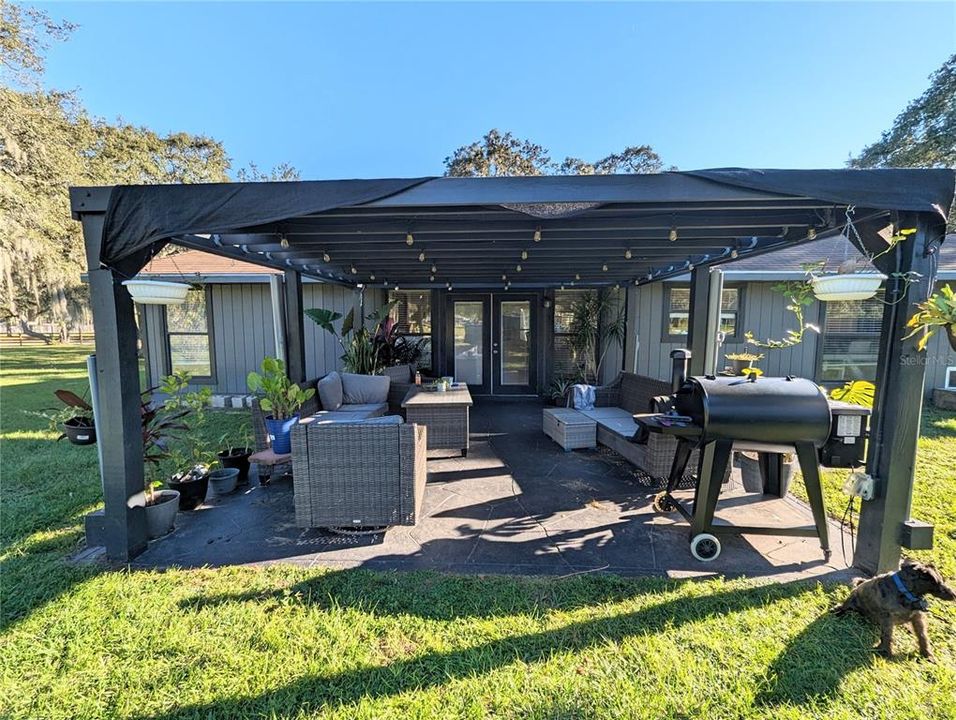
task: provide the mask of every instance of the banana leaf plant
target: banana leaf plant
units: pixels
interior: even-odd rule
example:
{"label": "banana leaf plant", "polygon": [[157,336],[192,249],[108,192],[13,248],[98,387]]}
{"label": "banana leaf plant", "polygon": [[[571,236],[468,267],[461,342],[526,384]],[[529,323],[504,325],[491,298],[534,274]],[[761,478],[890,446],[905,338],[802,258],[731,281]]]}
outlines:
{"label": "banana leaf plant", "polygon": [[[365,316],[359,325],[356,324],[355,308],[350,309],[344,316],[336,311],[320,308],[308,309],[304,313],[324,330],[336,338],[343,351],[341,358],[344,369],[348,372],[360,374],[377,374],[387,365],[382,352],[383,345],[381,341],[385,337],[379,333],[387,321],[391,309],[397,304],[397,300],[392,300]],[[343,321],[337,330],[336,324],[339,320]]]}

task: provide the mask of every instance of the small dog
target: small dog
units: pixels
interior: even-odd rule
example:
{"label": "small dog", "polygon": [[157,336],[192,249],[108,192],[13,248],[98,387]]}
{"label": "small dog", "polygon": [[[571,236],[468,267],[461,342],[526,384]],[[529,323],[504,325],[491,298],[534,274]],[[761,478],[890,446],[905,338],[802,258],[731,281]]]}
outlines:
{"label": "small dog", "polygon": [[947,586],[939,572],[931,564],[923,564],[905,558],[898,572],[881,574],[866,581],[860,580],[854,581],[854,588],[845,601],[830,610],[836,615],[841,616],[850,611],[856,611],[881,627],[881,640],[876,649],[888,657],[893,657],[893,632],[896,625],[910,622],[917,638],[921,655],[928,660],[934,660],[927,632],[927,616],[928,604],[923,596],[932,595],[943,600],[956,601],[956,591]]}

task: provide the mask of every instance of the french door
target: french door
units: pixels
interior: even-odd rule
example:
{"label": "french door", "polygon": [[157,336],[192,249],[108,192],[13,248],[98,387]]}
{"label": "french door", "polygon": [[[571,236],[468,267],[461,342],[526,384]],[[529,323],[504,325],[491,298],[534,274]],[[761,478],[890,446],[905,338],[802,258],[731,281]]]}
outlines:
{"label": "french door", "polygon": [[472,395],[520,395],[536,393],[537,384],[536,331],[536,296],[509,294],[503,295],[481,294],[451,294],[447,295],[445,353],[447,374],[453,375],[456,381],[466,382]]}

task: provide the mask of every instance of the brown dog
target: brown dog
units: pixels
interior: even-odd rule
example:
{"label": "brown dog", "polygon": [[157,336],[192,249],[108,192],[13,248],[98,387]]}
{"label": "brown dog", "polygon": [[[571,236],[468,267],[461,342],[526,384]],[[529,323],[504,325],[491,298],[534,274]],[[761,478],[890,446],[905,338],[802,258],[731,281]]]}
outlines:
{"label": "brown dog", "polygon": [[837,615],[842,615],[850,611],[856,611],[881,627],[881,640],[877,649],[888,657],[893,655],[892,643],[894,626],[910,622],[917,638],[921,655],[932,662],[934,658],[927,633],[927,614],[928,604],[923,596],[932,595],[943,600],[956,601],[956,591],[947,586],[939,572],[932,565],[919,563],[905,558],[898,572],[881,574],[866,581],[857,580],[852,591],[845,601],[830,611]]}

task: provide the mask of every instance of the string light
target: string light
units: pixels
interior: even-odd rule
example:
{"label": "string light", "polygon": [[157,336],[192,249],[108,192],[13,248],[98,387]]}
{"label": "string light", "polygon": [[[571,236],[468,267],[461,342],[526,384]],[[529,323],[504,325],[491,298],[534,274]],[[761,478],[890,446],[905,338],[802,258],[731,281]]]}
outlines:
{"label": "string light", "polygon": [[375,281],[376,277],[374,273],[371,273],[369,277],[370,281]]}
{"label": "string light", "polygon": [[739,251],[735,248],[731,250],[730,257],[733,259],[737,259],[739,255]]}
{"label": "string light", "polygon": [[434,282],[435,278],[435,276],[434,275],[430,275],[429,278],[430,282]]}
{"label": "string light", "polygon": [[447,285],[447,290],[450,291],[454,288],[450,282]]}
{"label": "string light", "polygon": [[517,264],[515,269],[517,273],[522,271],[522,267],[520,263],[518,264]]}
{"label": "string light", "polygon": [[527,260],[528,258],[528,253],[526,250],[522,250],[521,255],[521,259],[523,260]]}
{"label": "string light", "polygon": [[627,249],[624,254],[625,259],[626,259],[630,260],[632,257],[632,253],[630,249]]}
{"label": "string light", "polygon": [[580,280],[580,276],[579,274],[575,274],[575,280]]}
{"label": "string light", "polygon": [[437,273],[437,266],[434,264],[433,263],[430,269],[431,273]]}
{"label": "string light", "polygon": [[676,226],[672,226],[670,229],[668,237],[669,237],[669,241],[673,242],[677,241],[678,237],[678,232]]}
{"label": "string light", "polygon": [[608,271],[608,267],[606,263],[602,265],[602,270],[603,272],[607,272]]}
{"label": "string light", "polygon": [[280,235],[280,246],[284,249],[290,248],[289,247],[289,242],[287,238],[284,233]]}
{"label": "string light", "polygon": [[817,230],[813,227],[809,227],[807,233],[807,239],[812,241],[816,239],[817,235]]}
{"label": "string light", "polygon": [[507,275],[503,273],[501,277],[502,281],[506,281],[507,279]]}
{"label": "string light", "polygon": [[354,275],[357,274],[357,270],[353,263],[350,268],[350,272]]}
{"label": "string light", "polygon": [[323,262],[327,263],[331,262],[331,257],[327,252],[323,252],[322,258]]}
{"label": "string light", "polygon": [[536,243],[540,242],[542,238],[542,234],[540,228],[537,228],[534,232],[533,237],[533,241]]}
{"label": "string light", "polygon": [[407,232],[405,239],[406,245],[411,246],[414,244],[414,238],[411,232]]}
{"label": "string light", "polygon": [[424,262],[426,258],[425,253],[423,252],[421,252],[418,257],[419,262]]}

